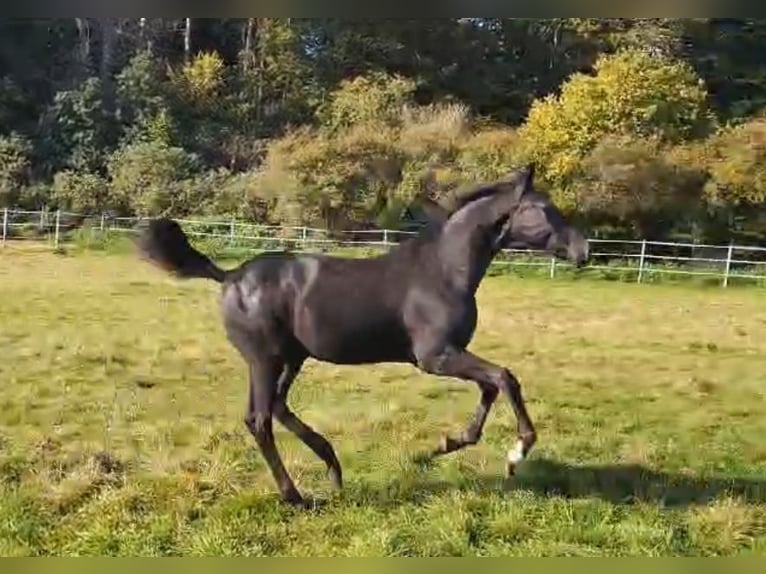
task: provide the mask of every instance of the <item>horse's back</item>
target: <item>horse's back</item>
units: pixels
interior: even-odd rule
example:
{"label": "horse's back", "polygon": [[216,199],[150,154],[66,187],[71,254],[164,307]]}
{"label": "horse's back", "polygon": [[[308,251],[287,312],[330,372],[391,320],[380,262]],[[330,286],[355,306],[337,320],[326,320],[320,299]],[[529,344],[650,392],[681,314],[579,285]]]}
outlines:
{"label": "horse's back", "polygon": [[292,351],[297,344],[307,354],[324,361],[345,364],[354,364],[409,360],[409,344],[402,324],[398,293],[403,287],[401,283],[391,281],[384,261],[373,259],[356,259],[314,255],[276,254],[258,256],[244,265],[224,284],[222,298],[225,325],[231,337],[248,338],[273,352]]}

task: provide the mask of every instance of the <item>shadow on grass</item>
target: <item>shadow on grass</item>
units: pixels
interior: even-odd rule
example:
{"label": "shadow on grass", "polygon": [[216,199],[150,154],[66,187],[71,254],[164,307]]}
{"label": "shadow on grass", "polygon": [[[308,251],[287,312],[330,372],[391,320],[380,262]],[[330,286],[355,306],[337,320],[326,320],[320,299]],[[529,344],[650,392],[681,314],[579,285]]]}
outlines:
{"label": "shadow on grass", "polygon": [[420,502],[432,496],[459,491],[491,495],[516,490],[527,490],[543,496],[558,496],[566,498],[579,498],[596,497],[614,504],[628,505],[643,501],[665,507],[680,507],[706,504],[716,498],[729,495],[750,503],[766,503],[766,480],[720,477],[699,477],[655,471],[639,465],[573,465],[543,458],[535,458],[527,461],[514,478],[507,480],[496,475],[488,476],[481,475],[467,476],[460,480],[448,481],[429,481],[424,473],[395,479],[374,497],[363,496],[369,502],[391,507],[402,502]]}

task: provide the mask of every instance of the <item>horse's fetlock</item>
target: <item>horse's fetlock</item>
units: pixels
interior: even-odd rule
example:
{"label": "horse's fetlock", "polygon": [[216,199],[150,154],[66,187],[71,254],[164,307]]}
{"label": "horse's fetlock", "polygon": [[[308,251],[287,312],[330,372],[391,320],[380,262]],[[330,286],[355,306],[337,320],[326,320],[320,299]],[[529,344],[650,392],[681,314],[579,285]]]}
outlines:
{"label": "horse's fetlock", "polygon": [[270,419],[264,413],[250,413],[245,418],[245,424],[252,433],[257,436],[263,436],[268,431]]}
{"label": "horse's fetlock", "polygon": [[482,430],[475,428],[471,428],[468,430],[463,432],[461,437],[461,441],[467,445],[476,445],[481,440],[482,434]]}
{"label": "horse's fetlock", "polygon": [[523,443],[527,452],[534,446],[537,441],[537,435],[536,431],[532,430],[520,434],[520,439]]}

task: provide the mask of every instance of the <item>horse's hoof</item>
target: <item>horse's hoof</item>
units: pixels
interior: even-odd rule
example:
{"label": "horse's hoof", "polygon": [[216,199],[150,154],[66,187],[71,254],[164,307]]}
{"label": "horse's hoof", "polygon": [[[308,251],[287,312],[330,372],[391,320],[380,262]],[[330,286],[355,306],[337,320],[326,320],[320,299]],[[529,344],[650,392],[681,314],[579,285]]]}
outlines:
{"label": "horse's hoof", "polygon": [[293,506],[297,508],[307,508],[307,503],[296,489],[283,495],[282,498],[283,502],[289,505]]}
{"label": "horse's hoof", "polygon": [[506,462],[506,476],[511,479],[515,474],[516,468],[525,458],[525,451],[526,449],[523,440],[519,439],[514,449],[508,451]]}
{"label": "horse's hoof", "polygon": [[440,441],[439,446],[437,450],[438,454],[448,454],[457,450],[462,447],[462,442],[448,435],[442,435]]}

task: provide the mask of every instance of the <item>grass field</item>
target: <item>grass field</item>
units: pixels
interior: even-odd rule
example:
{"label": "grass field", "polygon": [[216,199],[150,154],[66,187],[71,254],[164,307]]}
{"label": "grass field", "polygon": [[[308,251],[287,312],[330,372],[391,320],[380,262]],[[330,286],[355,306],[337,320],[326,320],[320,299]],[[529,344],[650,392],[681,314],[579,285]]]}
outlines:
{"label": "grass field", "polygon": [[180,283],[124,255],[89,254],[65,255],[0,249],[0,555],[661,555],[766,554],[766,296],[760,289],[488,277],[479,291],[480,324],[471,349],[512,369],[519,378],[540,436],[538,445],[513,482],[503,480],[504,454],[514,441],[515,423],[508,403],[497,401],[481,444],[424,467],[413,462],[417,453],[436,444],[441,432],[461,430],[479,399],[474,385],[428,376],[406,366],[344,367],[309,362],[293,388],[290,401],[296,412],[333,442],[344,468],[345,490],[333,494],[319,459],[277,425],[277,444],[303,495],[326,501],[315,510],[299,511],[279,504],[270,475],[243,423],[246,389],[245,366],[225,340],[217,309],[217,285],[200,281]]}

